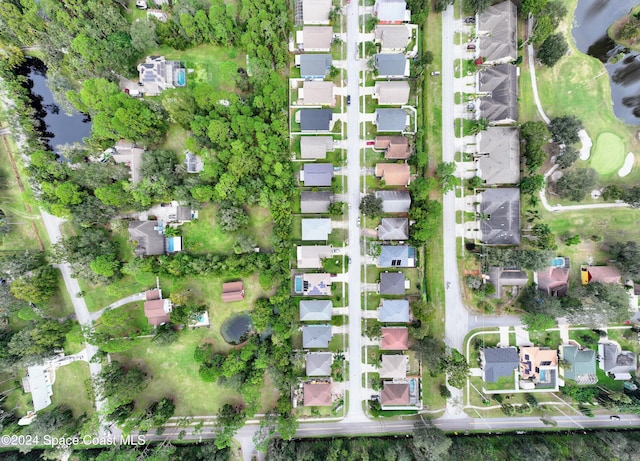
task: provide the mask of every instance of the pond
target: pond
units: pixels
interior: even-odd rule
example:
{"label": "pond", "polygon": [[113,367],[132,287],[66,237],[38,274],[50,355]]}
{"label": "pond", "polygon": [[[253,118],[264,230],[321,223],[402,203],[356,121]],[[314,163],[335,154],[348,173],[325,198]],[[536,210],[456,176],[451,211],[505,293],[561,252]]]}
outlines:
{"label": "pond", "polygon": [[[605,64],[611,81],[611,94],[615,116],[627,123],[640,125],[640,53],[627,50],[615,44],[607,35],[607,29],[615,21],[628,13],[635,6],[639,4],[638,0],[579,0],[575,12],[572,33],[578,49],[583,52],[598,59]],[[610,62],[612,57],[617,57],[621,52],[625,56],[614,63]]]}
{"label": "pond", "polygon": [[220,332],[224,340],[231,345],[236,345],[245,341],[252,328],[251,315],[247,312],[241,312],[226,319],[222,324],[220,328]]}
{"label": "pond", "polygon": [[68,115],[56,104],[47,83],[46,67],[42,61],[29,57],[22,66],[18,68],[16,74],[28,77],[26,84],[31,94],[31,106],[36,112],[36,128],[50,149],[56,151],[56,146],[65,144],[82,143],[84,138],[91,134],[91,122],[88,116],[78,112]]}

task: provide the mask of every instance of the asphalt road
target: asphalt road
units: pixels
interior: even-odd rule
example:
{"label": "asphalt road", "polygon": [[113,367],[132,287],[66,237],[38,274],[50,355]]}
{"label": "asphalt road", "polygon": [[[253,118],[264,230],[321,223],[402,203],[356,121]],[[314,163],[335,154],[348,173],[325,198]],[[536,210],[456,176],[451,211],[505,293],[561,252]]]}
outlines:
{"label": "asphalt road", "polygon": [[348,277],[348,293],[349,313],[348,336],[349,357],[348,410],[345,420],[351,422],[358,422],[367,420],[362,407],[362,397],[361,310],[361,264],[360,229],[357,222],[359,216],[360,186],[360,123],[359,72],[356,51],[357,47],[359,17],[358,10],[358,1],[346,5],[347,38],[346,43],[347,62],[346,73],[348,95],[351,95],[351,103],[347,108],[347,187],[349,208],[348,221],[349,238],[348,253],[350,259]]}

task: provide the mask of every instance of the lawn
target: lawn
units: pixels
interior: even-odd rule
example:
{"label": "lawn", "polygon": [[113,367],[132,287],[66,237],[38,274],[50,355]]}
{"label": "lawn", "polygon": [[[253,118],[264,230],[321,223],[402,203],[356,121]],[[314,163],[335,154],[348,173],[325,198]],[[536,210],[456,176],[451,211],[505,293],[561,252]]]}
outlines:
{"label": "lawn", "polygon": [[56,370],[56,375],[53,387],[52,406],[59,405],[66,405],[72,409],[74,417],[77,418],[84,414],[90,416],[94,411],[93,397],[91,385],[87,383],[90,381],[89,363],[82,361],[75,361]]}
{"label": "lawn", "polygon": [[592,150],[592,154],[589,160],[591,167],[597,171],[601,175],[609,175],[617,171],[623,165],[626,153],[623,141],[615,134],[608,132],[603,132],[598,135],[595,145]]}
{"label": "lawn", "polygon": [[179,60],[187,67],[187,83],[192,79],[205,82],[217,89],[231,91],[235,90],[235,80],[239,67],[246,67],[246,56],[233,47],[223,48],[215,45],[207,44],[181,51],[168,47],[162,47],[149,51],[146,55],[156,55],[165,56],[167,60]]}
{"label": "lawn", "polygon": [[209,205],[198,211],[198,219],[182,225],[183,241],[184,248],[191,253],[199,254],[214,253],[232,253],[236,239],[244,232],[252,236],[261,248],[271,248],[270,238],[273,224],[268,210],[257,207],[248,207],[249,224],[238,232],[230,232],[221,230],[216,223],[216,216],[217,206]]}

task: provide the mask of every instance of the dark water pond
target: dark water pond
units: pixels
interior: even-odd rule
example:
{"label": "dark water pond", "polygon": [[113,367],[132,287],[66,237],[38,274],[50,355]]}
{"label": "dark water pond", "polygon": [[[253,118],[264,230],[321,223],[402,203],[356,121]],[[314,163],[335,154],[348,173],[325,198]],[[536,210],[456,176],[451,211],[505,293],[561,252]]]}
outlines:
{"label": "dark water pond", "polygon": [[[640,53],[627,50],[615,44],[607,35],[607,29],[615,21],[626,14],[635,6],[640,4],[639,0],[579,0],[575,13],[572,33],[579,50],[598,59],[604,63],[610,77],[613,106],[615,115],[622,120],[631,124],[640,124]],[[610,62],[611,58],[622,52],[625,57],[614,63]]]}
{"label": "dark water pond", "polygon": [[31,104],[36,112],[37,122],[36,128],[52,150],[56,150],[56,146],[64,144],[82,143],[83,139],[91,134],[91,122],[88,116],[77,112],[69,116],[55,103],[53,96],[47,84],[46,66],[40,60],[28,57],[24,64],[17,70],[17,74],[28,77],[27,85],[31,93]]}
{"label": "dark water pond", "polygon": [[221,335],[226,342],[233,345],[239,344],[246,340],[248,335],[252,329],[251,317],[249,313],[243,313],[239,313],[230,317],[223,322],[220,328]]}

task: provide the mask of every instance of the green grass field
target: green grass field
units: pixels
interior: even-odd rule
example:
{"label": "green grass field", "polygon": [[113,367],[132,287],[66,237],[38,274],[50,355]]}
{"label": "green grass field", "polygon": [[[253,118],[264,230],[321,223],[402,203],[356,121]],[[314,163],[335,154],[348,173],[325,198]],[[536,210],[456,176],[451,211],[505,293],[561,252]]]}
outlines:
{"label": "green grass field", "polygon": [[598,135],[589,160],[591,167],[597,171],[601,175],[609,175],[617,171],[624,163],[626,153],[624,144],[618,135],[608,132],[603,132]]}
{"label": "green grass field", "polygon": [[56,371],[56,378],[53,387],[52,406],[59,405],[66,405],[72,409],[74,417],[77,418],[84,414],[90,416],[94,411],[92,392],[90,384],[88,386],[88,380],[90,380],[89,363],[82,361],[77,361],[59,368]]}

